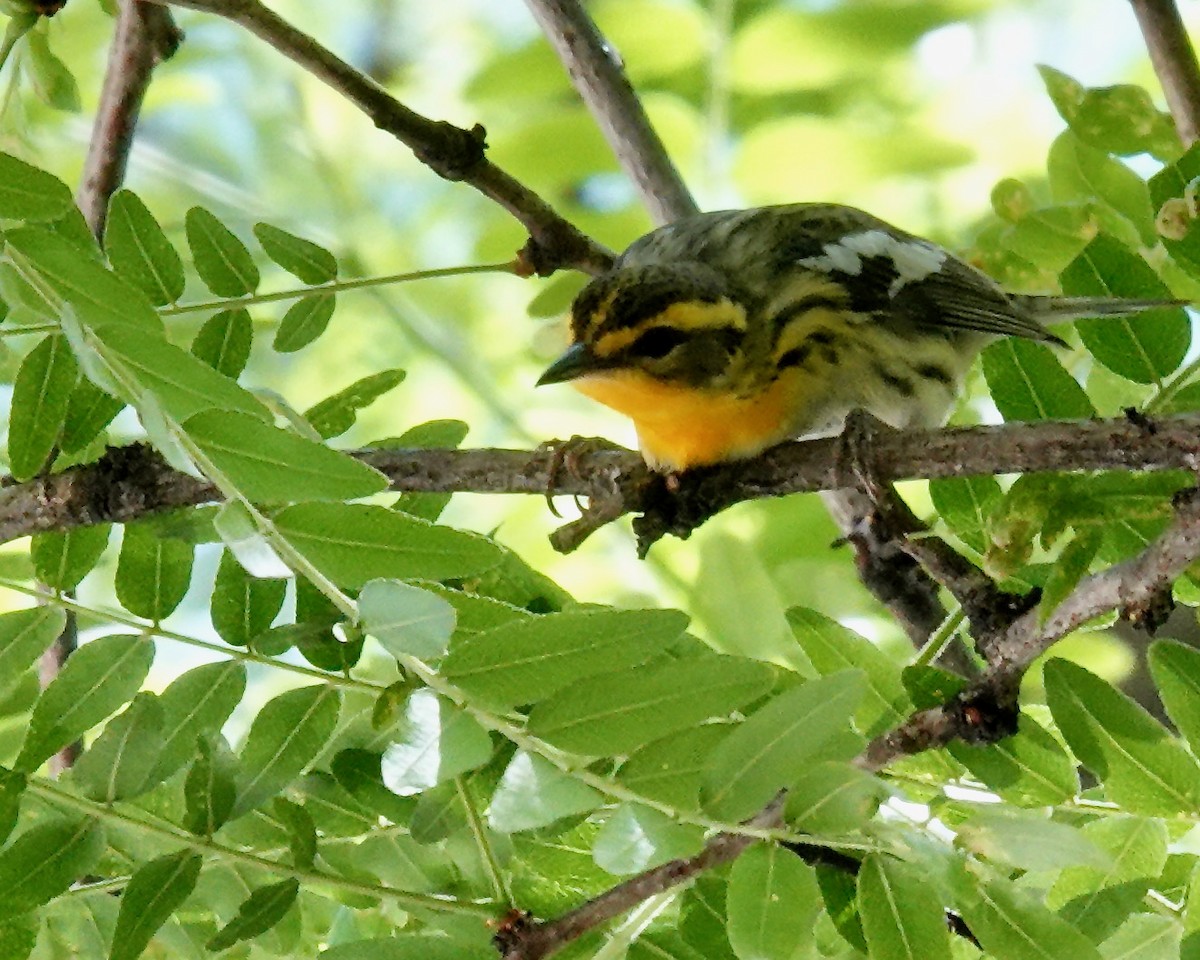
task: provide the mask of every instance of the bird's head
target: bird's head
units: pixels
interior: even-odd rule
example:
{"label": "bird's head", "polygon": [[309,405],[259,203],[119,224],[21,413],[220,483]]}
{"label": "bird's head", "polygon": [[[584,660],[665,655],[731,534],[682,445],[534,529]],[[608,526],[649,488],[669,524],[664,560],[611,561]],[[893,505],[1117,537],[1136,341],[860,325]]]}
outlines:
{"label": "bird's head", "polygon": [[[746,310],[733,295],[726,280],[716,271],[700,263],[621,266],[591,281],[575,299],[571,312],[572,345],[542,374],[538,385],[575,381],[583,392],[595,395],[610,385],[619,387],[651,383],[697,388],[720,387],[740,352],[747,328]],[[596,398],[619,408],[626,406],[600,396]]]}

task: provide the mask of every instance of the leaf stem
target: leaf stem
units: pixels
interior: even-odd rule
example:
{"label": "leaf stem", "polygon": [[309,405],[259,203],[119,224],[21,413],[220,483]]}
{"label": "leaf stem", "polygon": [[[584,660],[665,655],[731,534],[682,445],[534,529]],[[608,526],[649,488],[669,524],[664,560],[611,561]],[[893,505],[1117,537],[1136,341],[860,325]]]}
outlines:
{"label": "leaf stem", "polygon": [[455,788],[480,855],[480,859],[492,885],[494,900],[511,905],[516,903],[512,890],[502,869],[480,814],[466,786],[464,777],[455,777]]}

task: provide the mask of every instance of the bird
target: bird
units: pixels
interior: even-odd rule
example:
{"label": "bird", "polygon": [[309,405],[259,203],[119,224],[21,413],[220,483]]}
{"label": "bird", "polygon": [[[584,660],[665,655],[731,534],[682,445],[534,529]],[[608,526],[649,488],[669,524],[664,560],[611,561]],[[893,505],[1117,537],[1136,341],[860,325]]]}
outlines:
{"label": "bird", "polygon": [[951,411],[973,359],[989,342],[1008,335],[1065,347],[1044,324],[1080,317],[1121,315],[1182,303],[1171,300],[1015,294],[944,248],[853,207],[819,202],[693,214],[655,229],[631,244],[605,273],[590,280],[572,302],[570,346],[542,373],[537,385],[569,382],[584,394],[633,419],[643,459],[654,470],[668,474],[748,458],[787,439],[836,434],[851,413],[863,412],[896,429],[940,426]]}

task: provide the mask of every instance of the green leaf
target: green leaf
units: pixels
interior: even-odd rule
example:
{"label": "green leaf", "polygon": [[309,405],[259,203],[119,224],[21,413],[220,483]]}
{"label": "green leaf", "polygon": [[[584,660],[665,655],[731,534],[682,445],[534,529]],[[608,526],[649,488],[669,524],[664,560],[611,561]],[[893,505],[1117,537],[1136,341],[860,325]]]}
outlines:
{"label": "green leaf", "polygon": [[147,676],[154,654],[154,644],[144,636],[110,635],[84,644],[69,658],[61,671],[45,689],[34,706],[25,740],[15,765],[18,770],[33,771],[57,751],[81,737],[118,708],[133,699]]}
{"label": "green leaf", "polygon": [[615,875],[626,875],[641,872],[671,860],[695,855],[702,849],[704,841],[704,829],[691,825],[677,823],[664,813],[648,807],[626,803],[621,805],[605,822],[596,837],[593,849],[594,861],[604,870]]}
{"label": "green leaf", "polygon": [[901,665],[884,653],[871,641],[816,611],[795,606],[787,612],[787,619],[797,641],[819,674],[825,676],[849,669],[862,670],[867,682],[863,702],[856,714],[856,723],[868,737],[896,725],[911,712],[911,704],[901,679]]}
{"label": "green leaf", "polygon": [[317,837],[315,824],[306,807],[282,797],[277,797],[272,806],[272,815],[287,827],[293,865],[300,869],[309,869],[313,866],[317,852]]}
{"label": "green leaf", "polygon": [[74,454],[80,451],[100,433],[124,407],[124,403],[95,386],[90,380],[80,378],[71,395],[60,441],[61,451],[67,454]]}
{"label": "green leaf", "polygon": [[436,659],[445,653],[457,619],[455,608],[445,599],[433,592],[393,580],[377,579],[365,584],[358,598],[360,626],[395,657],[410,656]]}
{"label": "green leaf", "polygon": [[67,622],[66,613],[60,608],[48,605],[0,614],[0,692],[6,692],[14,686],[23,674],[38,661],[41,655],[65,629]]}
{"label": "green leaf", "polygon": [[731,729],[726,725],[713,724],[680,731],[638,749],[620,768],[617,775],[620,782],[640,796],[659,801],[690,811],[698,809],[701,782],[715,748]]}
{"label": "green leaf", "polygon": [[234,817],[248,812],[276,794],[298,776],[314,761],[333,734],[340,708],[340,696],[337,688],[315,685],[289,691],[270,700],[255,717],[240,756],[241,765],[238,796],[234,810]]}
{"label": "green leaf", "polygon": [[156,779],[165,780],[181,768],[194,753],[197,738],[218,732],[240,702],[246,686],[246,667],[234,659],[193,668],[173,680],[159,696],[164,715],[163,730],[163,746],[154,773]]}
{"label": "green leaf", "polygon": [[49,334],[22,361],[15,380],[11,402],[11,416],[8,433],[8,447],[10,466],[14,479],[27,481],[47,468],[59,442],[65,423],[71,395],[79,376],[78,366],[65,337]]}
{"label": "green leaf", "polygon": [[555,692],[588,676],[615,670],[626,670],[650,659],[680,635],[688,622],[682,612],[667,610],[614,610],[602,609],[550,614],[533,619],[513,621],[485,633],[465,637],[454,643],[442,666],[443,675],[461,689],[496,706],[510,707],[547,698]]}
{"label": "green leaf", "polygon": [[987,953],[999,960],[1099,960],[1099,952],[1080,932],[1027,895],[1016,890],[1007,879],[987,882],[973,876],[961,867],[955,882],[958,908],[967,925]]}
{"label": "green leaf", "polygon": [[304,416],[322,438],[327,439],[341,435],[352,428],[356,421],[357,413],[400,384],[405,379],[405,371],[397,369],[383,371],[364,377],[305,411]]}
{"label": "green leaf", "polygon": [[1179,152],[1179,137],[1170,116],[1157,109],[1145,89],[1130,84],[1088,89],[1066,74],[1045,65],[1039,65],[1039,72],[1060,115],[1084,142],[1102,151],[1128,155],[1146,152],[1160,158],[1174,156]]}
{"label": "green leaf", "polygon": [[703,795],[704,808],[715,817],[732,822],[746,818],[761,809],[781,789],[800,777],[817,758],[831,759],[819,753],[830,741],[853,757],[861,744],[857,737],[847,737],[850,718],[862,699],[866,679],[861,671],[850,670],[813,680],[784,692],[757,711],[721,742],[705,775]]}
{"label": "green leaf", "polygon": [[275,528],[308,560],[338,585],[355,590],[374,578],[399,579],[417,578],[440,579],[476,576],[500,560],[499,547],[481,536],[438,526],[376,506],[345,504],[307,503],[287,507],[274,517]]}
{"label": "green leaf", "polygon": [[[397,795],[386,787],[382,778],[382,757],[379,753],[360,749],[348,749],[337,752],[330,765],[331,771],[338,784],[366,809],[378,815],[398,823],[408,821],[413,809],[410,801]],[[460,810],[461,806],[455,790],[451,789],[454,806]]]}
{"label": "green leaf", "polygon": [[333,500],[354,499],[371,495],[387,488],[388,480],[374,469],[324,445],[243,414],[209,409],[192,417],[183,426],[189,436],[211,462],[249,500],[262,503],[328,499]]}
{"label": "green leaf", "polygon": [[103,828],[96,820],[89,818],[73,821],[54,819],[39,823],[26,830],[0,852],[0,919],[7,920],[17,917],[47,902],[65,891],[99,861],[105,845]]}
{"label": "green leaf", "polygon": [[285,313],[275,335],[273,346],[277,352],[284,353],[297,351],[317,339],[326,329],[335,309],[336,299],[334,293],[318,293],[303,297],[292,304]]}
{"label": "green leaf", "polygon": [[266,223],[255,223],[253,231],[269,258],[305,283],[315,285],[334,280],[337,275],[337,263],[333,254],[317,244]]}
{"label": "green leaf", "polygon": [[235,381],[244,369],[249,358],[253,336],[253,323],[247,310],[239,308],[217,312],[207,319],[198,332],[191,345],[192,354],[218,372]]}
{"label": "green leaf", "polygon": [[111,201],[104,239],[105,252],[115,271],[144,291],[152,303],[160,306],[176,302],[184,292],[185,278],[182,261],[159,224],[139,197],[130,191],[122,190],[116,193]]}
{"label": "green leaf", "polygon": [[1075,763],[1055,738],[1026,713],[1020,714],[1018,733],[996,744],[979,746],[956,743],[948,746],[951,756],[989,788],[995,791],[1007,802],[1022,807],[1044,807],[1064,802],[1078,793],[1079,787]]}
{"label": "green leaf", "polygon": [[819,864],[815,867],[818,884],[827,915],[834,927],[843,939],[862,954],[867,954],[868,950],[857,906],[857,885],[855,877],[836,867]]}
{"label": "green leaf", "polygon": [[603,796],[590,787],[558,770],[542,758],[519,750],[508,764],[493,796],[487,814],[488,824],[497,831],[511,833],[542,827],[568,816],[588,812],[603,803]]}
{"label": "green leaf", "polygon": [[845,833],[862,828],[872,817],[887,793],[877,779],[846,763],[828,761],[815,764],[790,786],[788,793],[785,818],[789,824],[804,832],[819,836]]}
{"label": "green leaf", "polygon": [[794,854],[773,844],[760,844],[749,849],[735,862],[730,875],[726,904],[729,940],[739,960],[779,960],[801,956],[811,947],[812,928],[820,905],[820,899],[814,871]]}
{"label": "green leaf", "polygon": [[580,680],[535,705],[528,722],[528,731],[562,749],[582,754],[621,755],[669,733],[721,717],[767,693],[774,679],[772,670],[764,663],[725,656],[706,656],[694,661],[664,661],[642,668],[635,673],[606,673]]}
{"label": "green leaf", "polygon": [[158,699],[153,693],[143,692],[138,694],[126,710],[107,724],[103,732],[79,759],[72,770],[85,795],[100,802],[109,803],[137,796],[158,785],[153,775],[163,743],[164,712]]}
{"label": "green leaf", "polygon": [[194,549],[190,543],[161,535],[148,525],[132,524],[125,527],[115,582],[116,594],[121,604],[133,614],[155,622],[160,621],[174,611],[186,594],[191,578]]}
{"label": "green leaf", "polygon": [[1174,640],[1163,640],[1154,642],[1149,651],[1148,664],[1160,697],[1170,719],[1195,752],[1200,748],[1200,652],[1192,647]]}
{"label": "green leaf", "polygon": [[1100,954],[1107,960],[1177,960],[1181,955],[1180,950],[1183,927],[1174,917],[1139,913],[1134,915],[1112,936],[1103,943]]}
{"label": "green leaf", "polygon": [[26,33],[28,58],[25,62],[35,91],[38,97],[51,107],[68,112],[79,112],[81,105],[77,83],[66,64],[50,50],[47,35],[37,30]]}
{"label": "green leaf", "polygon": [[1152,245],[1157,242],[1149,193],[1146,183],[1126,165],[1103,152],[1085,144],[1071,131],[1065,131],[1052,143],[1047,164],[1051,187],[1056,200],[1088,200],[1099,198],[1133,228],[1132,241]]}
{"label": "green leaf", "polygon": [[185,810],[182,823],[186,830],[201,836],[211,836],[229,819],[236,801],[238,768],[237,759],[219,734],[215,733],[196,739],[197,753],[184,781],[184,798]]}
{"label": "green leaf", "polygon": [[1045,623],[1051,614],[1075,589],[1079,582],[1087,573],[1103,542],[1102,531],[1093,529],[1076,536],[1065,546],[1051,569],[1042,589],[1042,596],[1038,610],[1039,622]]}
{"label": "green leaf", "polygon": [[[163,335],[163,322],[141,290],[83,254],[77,246],[47,230],[37,227],[26,227],[5,232],[5,256],[20,266],[22,272],[34,273],[77,312],[80,321],[88,327],[97,328],[108,325],[131,326],[142,336],[152,333]],[[58,314],[57,306],[52,312]]]}
{"label": "green leaf", "polygon": [[[1077,320],[1076,326],[1084,343],[1096,358],[1112,371],[1134,382],[1147,384],[1158,383],[1180,365],[1191,343],[1191,323],[1182,308],[1161,308],[1130,316]],[[1115,239],[1101,234],[1093,240],[1061,274],[1064,292],[1074,295],[1094,295],[1141,298],[1171,298],[1171,292],[1146,261]]]}
{"label": "green leaf", "polygon": [[976,856],[1024,870],[1059,870],[1065,864],[1102,869],[1111,863],[1111,858],[1075,826],[1044,819],[1041,813],[1011,810],[1000,807],[995,809],[982,808],[974,811],[966,822],[957,827],[957,835],[963,848]]}
{"label": "green leaf", "polygon": [[1118,815],[1084,824],[1079,831],[1090,842],[1108,855],[1108,863],[1101,865],[1071,864],[1062,869],[1046,895],[1046,905],[1078,925],[1095,940],[1097,930],[1107,927],[1110,933],[1117,924],[1103,914],[1113,905],[1112,900],[1122,902],[1127,894],[1123,891],[1110,894],[1105,892],[1132,884],[1147,888],[1152,881],[1157,885],[1167,863],[1170,838],[1165,824],[1158,819]]}
{"label": "green leaf", "polygon": [[53,220],[65,214],[73,204],[71,190],[66,184],[54,176],[6,153],[0,152],[0,217],[13,220]]}
{"label": "green leaf", "polygon": [[951,953],[943,906],[934,889],[915,868],[898,860],[878,854],[869,854],[858,872],[858,906],[864,934],[873,960],[949,960]]}
{"label": "green leaf", "polygon": [[1003,492],[995,476],[934,479],[930,481],[928,488],[933,505],[939,516],[959,538],[976,552],[982,553],[986,550],[988,522],[992,512],[1003,499]]}
{"label": "green leaf", "polygon": [[254,891],[239,907],[236,917],[217,932],[206,944],[206,949],[213,952],[223,950],[242,940],[248,940],[265,933],[281,921],[296,901],[299,891],[299,883],[294,877],[262,887]]}
{"label": "green leaf", "polygon": [[1109,886],[1074,898],[1057,911],[1058,915],[1095,943],[1100,944],[1115,932],[1127,918],[1143,904],[1149,889],[1149,880],[1140,880]]}
{"label": "green leaf", "polygon": [[376,939],[364,939],[337,945],[320,953],[321,960],[478,960],[478,951],[442,936],[402,933],[397,935]]}
{"label": "green leaf", "polygon": [[1030,421],[1048,419],[1080,419],[1094,416],[1095,412],[1084,390],[1065,369],[1049,348],[1042,344],[1010,336],[989,346],[982,353],[983,372],[994,401],[1006,421]]}
{"label": "green leaf", "polygon": [[[27,783],[26,775],[0,767],[0,844],[7,840],[16,825],[20,810],[21,800],[24,795]],[[0,945],[4,942],[0,931]],[[0,957],[4,956],[0,951]]]}
{"label": "green leaf", "polygon": [[269,415],[258,399],[234,382],[191,354],[162,339],[146,335],[144,331],[110,325],[101,329],[99,334],[108,355],[135,379],[138,388],[153,394],[167,414],[180,423],[205,410],[216,409],[248,414],[260,420],[267,420]]}
{"label": "green leaf", "polygon": [[1083,667],[1060,659],[1051,659],[1044,668],[1047,700],[1059,728],[1076,756],[1102,780],[1108,798],[1129,812],[1167,816],[1200,803],[1200,764],[1169,733],[1140,706]]}
{"label": "green leaf", "polygon": [[627,960],[712,960],[712,955],[704,955],[688,944],[679,933],[669,930],[657,931],[651,930],[640,935],[630,946],[626,954]]}
{"label": "green leaf", "polygon": [[[387,441],[386,447],[404,448],[408,447],[438,449],[455,449],[461,445],[469,430],[468,425],[458,420],[436,420],[420,424],[408,430],[393,442]],[[451,493],[411,493],[402,493],[393,504],[394,509],[435,522],[450,502]]]}
{"label": "green leaf", "polygon": [[209,211],[200,207],[193,207],[187,213],[185,219],[186,236],[199,277],[213,293],[221,297],[237,297],[253,293],[257,287],[260,277],[258,269],[245,245]]}
{"label": "green leaf", "polygon": [[111,528],[109,524],[98,524],[93,526],[79,527],[64,531],[54,531],[35,535],[32,540],[31,557],[38,579],[53,590],[72,591],[96,565],[108,544]]}
{"label": "green leaf", "polygon": [[415,691],[406,701],[402,732],[384,752],[381,769],[383,782],[389,790],[401,796],[415,794],[487,763],[492,755],[492,745],[488,734],[471,715],[427,689]]}
{"label": "green leaf", "polygon": [[136,960],[145,950],[153,936],[192,892],[198,879],[202,861],[200,854],[184,850],[154,859],[138,867],[122,892],[119,911],[109,960]]}
{"label": "green leaf", "polygon": [[286,580],[253,577],[246,573],[227,550],[222,555],[211,599],[211,616],[214,628],[225,642],[235,646],[248,646],[256,636],[268,629],[282,608],[286,592]]}

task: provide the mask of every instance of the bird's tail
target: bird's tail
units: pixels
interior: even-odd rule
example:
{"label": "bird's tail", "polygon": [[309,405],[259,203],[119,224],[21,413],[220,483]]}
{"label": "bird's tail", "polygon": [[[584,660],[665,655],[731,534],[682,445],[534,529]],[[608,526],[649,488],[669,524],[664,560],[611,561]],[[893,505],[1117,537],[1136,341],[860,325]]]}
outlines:
{"label": "bird's tail", "polygon": [[1054,323],[1082,317],[1096,317],[1125,315],[1151,309],[1189,306],[1191,301],[1161,298],[1151,299],[1080,296],[1028,295],[1015,295],[1011,298],[1025,309],[1032,318],[1042,323]]}

